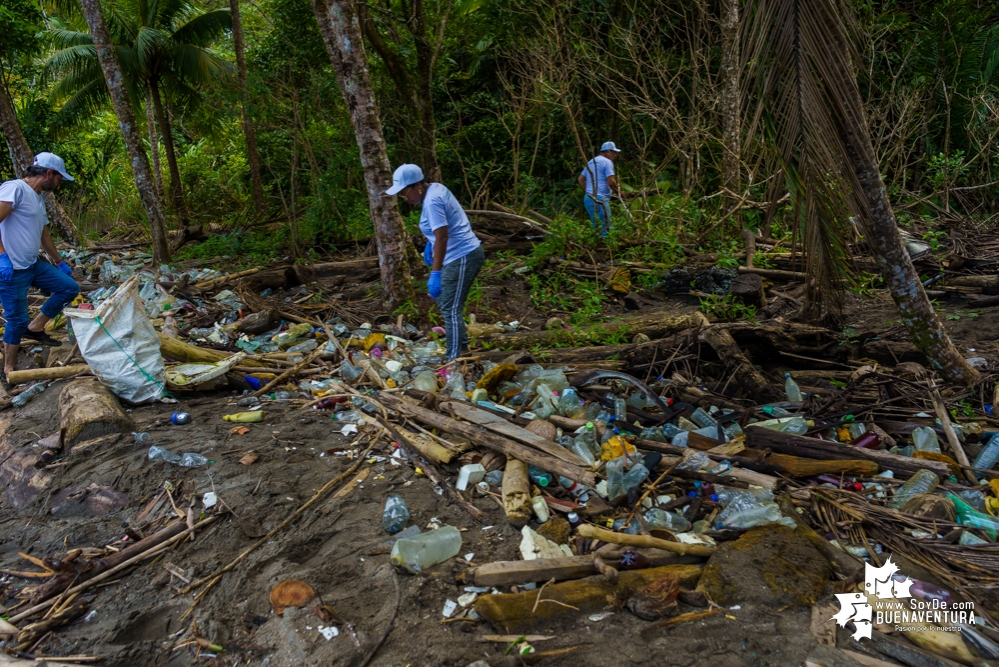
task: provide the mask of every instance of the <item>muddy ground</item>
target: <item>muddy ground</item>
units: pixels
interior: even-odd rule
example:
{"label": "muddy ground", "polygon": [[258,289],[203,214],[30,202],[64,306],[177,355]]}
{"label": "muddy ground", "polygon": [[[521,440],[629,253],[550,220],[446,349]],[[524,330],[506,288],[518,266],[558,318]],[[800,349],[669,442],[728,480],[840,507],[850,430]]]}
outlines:
{"label": "muddy ground", "polygon": [[[158,560],[129,572],[84,595],[91,614],[47,636],[31,649],[38,655],[94,655],[109,667],[201,664],[294,666],[319,665],[354,666],[361,664],[395,618],[391,631],[370,665],[451,665],[462,667],[480,658],[494,666],[520,663],[504,653],[507,644],[482,642],[482,636],[500,632],[487,623],[441,622],[445,600],[456,600],[465,591],[454,579],[467,565],[454,559],[419,576],[396,572],[388,563],[388,537],[379,523],[383,500],[390,492],[402,495],[421,529],[434,522],[462,529],[462,556],[470,553],[473,564],[519,559],[520,534],[510,527],[495,499],[484,496],[472,501],[487,517],[481,526],[447,500],[408,463],[395,464],[377,444],[366,481],[343,498],[327,498],[297,519],[223,578],[186,620],[180,620],[194,596],[176,594],[184,584],[167,566],[193,581],[222,567],[282,521],[321,486],[351,466],[352,439],[335,432],[329,417],[280,402],[265,405],[266,423],[249,425],[246,435],[233,434],[219,416],[236,410],[234,393],[218,392],[182,399],[179,405],[138,406],[129,411],[139,430],[150,434],[151,442],[138,445],[129,434],[113,438],[88,452],[64,456],[56,466],[34,473],[33,490],[4,479],[8,492],[1,495],[0,567],[12,570],[38,570],[17,555],[60,556],[72,549],[121,545],[128,529],[138,528],[137,517],[169,480],[179,507],[200,506],[201,495],[213,489],[232,514]],[[662,629],[621,609],[601,620],[590,620],[595,611],[571,612],[527,625],[518,632],[555,636],[534,646],[539,651],[576,647],[574,651],[543,659],[546,665],[802,665],[816,642],[809,630],[809,606],[773,607],[751,603],[699,621]],[[38,454],[31,444],[59,429],[59,393],[64,383],[56,383],[24,408],[0,413],[0,459]],[[269,605],[270,588],[288,577],[305,580],[343,620],[338,637],[326,640],[317,629],[324,623],[309,609],[290,609],[278,617]],[[851,301],[847,317],[854,329],[901,341],[894,307],[883,296]],[[996,357],[996,316],[985,310],[977,317],[946,322],[968,356]],[[151,443],[178,452],[197,452],[213,461],[202,468],[186,469],[146,458]],[[17,592],[38,582],[5,573],[0,580],[0,603],[10,610],[18,604]],[[199,657],[189,644],[193,619],[200,635],[225,648],[216,658]],[[145,519],[147,531],[154,528],[174,510],[164,501]],[[179,408],[193,415],[190,425],[171,425],[170,414]],[[525,312],[497,313],[503,302],[496,300],[491,309],[503,319],[524,318]],[[664,308],[691,307],[683,300],[661,303]],[[239,461],[249,452],[260,457],[248,466]]]}

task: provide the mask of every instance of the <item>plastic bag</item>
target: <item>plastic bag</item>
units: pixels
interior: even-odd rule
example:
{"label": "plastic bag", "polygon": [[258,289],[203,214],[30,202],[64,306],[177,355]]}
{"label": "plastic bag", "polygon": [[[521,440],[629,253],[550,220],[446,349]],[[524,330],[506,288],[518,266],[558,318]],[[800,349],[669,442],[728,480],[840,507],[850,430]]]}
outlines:
{"label": "plastic bag", "polygon": [[143,312],[137,291],[138,277],[133,277],[120,286],[111,297],[94,310],[86,310],[69,308],[64,311],[70,321],[79,345],[80,352],[96,376],[120,398],[134,404],[160,400],[165,396],[165,370],[157,333]]}

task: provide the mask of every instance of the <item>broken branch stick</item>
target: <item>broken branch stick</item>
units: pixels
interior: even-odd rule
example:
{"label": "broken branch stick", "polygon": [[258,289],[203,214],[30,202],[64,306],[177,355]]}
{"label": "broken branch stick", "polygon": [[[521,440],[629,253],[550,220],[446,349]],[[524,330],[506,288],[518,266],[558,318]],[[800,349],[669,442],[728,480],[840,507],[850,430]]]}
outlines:
{"label": "broken branch stick", "polygon": [[682,555],[688,555],[709,557],[714,553],[715,549],[711,547],[673,542],[644,535],[634,535],[618,533],[589,524],[581,524],[576,531],[581,537],[596,538],[605,542],[630,546],[653,548],[676,553]]}
{"label": "broken branch stick", "polygon": [[79,365],[21,370],[11,371],[8,375],[8,380],[12,386],[31,381],[63,379],[71,376],[90,371],[89,365],[85,364]]}
{"label": "broken branch stick", "polygon": [[930,398],[952,451],[959,464],[963,467],[962,473],[974,486],[979,484],[977,478],[973,472],[967,469],[971,464],[955,432],[950,418],[938,389],[932,380],[928,380]]}
{"label": "broken branch stick", "polygon": [[255,398],[264,394],[273,387],[277,385],[296,373],[309,365],[325,352],[322,347],[314,351],[314,353],[283,373],[263,387],[252,394]]}

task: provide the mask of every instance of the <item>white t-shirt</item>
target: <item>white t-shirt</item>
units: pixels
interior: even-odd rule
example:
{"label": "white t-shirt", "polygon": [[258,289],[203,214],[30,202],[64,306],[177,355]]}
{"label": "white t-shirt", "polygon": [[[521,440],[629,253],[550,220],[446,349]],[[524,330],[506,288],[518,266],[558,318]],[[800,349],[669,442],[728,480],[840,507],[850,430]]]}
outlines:
{"label": "white t-shirt", "polygon": [[0,201],[12,204],[13,210],[0,224],[0,240],[15,270],[28,269],[36,263],[41,244],[41,240],[44,228],[49,222],[47,216],[43,197],[37,193],[22,179],[4,182],[0,187]]}
{"label": "white t-shirt", "polygon": [[601,155],[598,155],[587,163],[587,167],[583,169],[582,175],[586,178],[586,187],[585,192],[590,195],[594,194],[592,178],[596,176],[596,197],[603,198],[609,198],[611,194],[610,188],[607,182],[607,177],[615,175],[614,164],[611,160]]}
{"label": "white t-shirt", "polygon": [[439,183],[431,183],[428,188],[422,206],[419,228],[430,243],[435,242],[434,230],[446,226],[448,230],[448,242],[443,265],[448,264],[463,257],[482,245],[472,229],[466,213],[447,187]]}

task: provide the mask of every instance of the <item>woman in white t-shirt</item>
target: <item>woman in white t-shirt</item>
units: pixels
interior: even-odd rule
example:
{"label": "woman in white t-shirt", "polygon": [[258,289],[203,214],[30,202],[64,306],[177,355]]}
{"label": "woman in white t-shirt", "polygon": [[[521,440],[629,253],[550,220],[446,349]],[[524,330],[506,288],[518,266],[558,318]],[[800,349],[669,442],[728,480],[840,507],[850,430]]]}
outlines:
{"label": "woman in white t-shirt", "polygon": [[427,182],[420,166],[405,163],[394,171],[393,185],[385,194],[400,195],[409,205],[422,207],[419,227],[427,241],[424,253],[424,261],[431,271],[428,281],[428,294],[435,300],[443,315],[447,341],[447,359],[454,360],[469,349],[464,317],[465,303],[472,284],[484,262],[484,252],[463,209],[449,189],[441,183]]}

